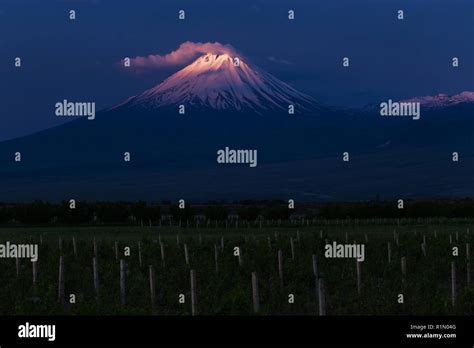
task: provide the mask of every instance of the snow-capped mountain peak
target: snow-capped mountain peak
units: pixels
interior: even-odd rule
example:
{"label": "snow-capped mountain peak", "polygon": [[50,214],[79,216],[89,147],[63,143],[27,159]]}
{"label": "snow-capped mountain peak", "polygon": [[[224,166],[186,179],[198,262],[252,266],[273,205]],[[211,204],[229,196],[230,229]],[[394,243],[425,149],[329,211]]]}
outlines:
{"label": "snow-capped mountain peak", "polygon": [[252,66],[242,57],[233,57],[228,54],[218,54],[210,52],[199,57],[193,62],[154,87],[136,96],[129,99],[121,105],[134,106],[149,108],[154,108],[166,106],[182,105],[193,108],[210,108],[216,110],[251,110],[260,113],[275,109],[288,110],[288,105],[294,105],[296,113],[309,110],[318,107],[314,99],[298,91],[289,85],[260,69]]}
{"label": "snow-capped mountain peak", "polygon": [[465,91],[455,95],[450,96],[446,94],[440,94],[432,96],[428,96],[416,97],[401,101],[403,102],[419,102],[421,106],[431,108],[441,108],[456,105],[462,103],[470,103],[474,102],[474,92],[469,91]]}

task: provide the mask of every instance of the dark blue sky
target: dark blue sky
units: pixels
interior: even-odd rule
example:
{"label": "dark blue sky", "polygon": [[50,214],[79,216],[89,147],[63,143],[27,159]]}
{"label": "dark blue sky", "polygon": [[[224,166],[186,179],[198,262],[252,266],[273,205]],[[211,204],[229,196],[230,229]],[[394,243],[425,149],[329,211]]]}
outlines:
{"label": "dark blue sky", "polygon": [[[64,120],[54,116],[54,104],[64,99],[96,102],[99,109],[113,105],[158,83],[178,68],[135,73],[118,68],[116,63],[125,56],[140,56],[169,53],[185,41],[205,42],[216,41],[233,46],[262,68],[325,103],[344,107],[364,105],[388,98],[394,99],[441,93],[455,94],[465,90],[474,90],[474,0],[243,0],[235,1],[203,0],[171,1],[69,0],[0,0],[0,140],[16,137],[59,124]],[[12,67],[15,56],[22,56],[23,66],[20,70]],[[345,56],[351,57],[351,69],[342,69],[341,60]],[[176,19],[179,8],[187,10],[187,18],[184,22]],[[452,56],[460,57],[460,67],[454,70],[450,65]],[[77,19],[73,22],[68,19],[68,9],[77,10]],[[296,11],[296,21],[287,21],[288,8]],[[398,9],[405,10],[405,21],[398,21],[395,16]],[[269,56],[286,61],[292,64],[271,62]]]}

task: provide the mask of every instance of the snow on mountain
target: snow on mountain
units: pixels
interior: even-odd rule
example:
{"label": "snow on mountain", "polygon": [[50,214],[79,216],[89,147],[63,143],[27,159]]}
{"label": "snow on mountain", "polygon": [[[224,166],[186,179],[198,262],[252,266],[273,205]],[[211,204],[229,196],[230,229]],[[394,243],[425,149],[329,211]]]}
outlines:
{"label": "snow on mountain", "polygon": [[294,105],[296,113],[320,107],[313,98],[298,91],[289,85],[260,69],[256,67],[251,67],[247,61],[240,57],[237,65],[235,58],[227,54],[206,53],[192,63],[174,74],[156,86],[136,96],[130,98],[120,105],[153,108],[182,105],[193,108],[209,108],[217,110],[250,110],[260,113],[274,109],[287,110],[289,105]]}
{"label": "snow on mountain", "polygon": [[416,97],[406,100],[402,100],[402,102],[419,102],[421,106],[431,108],[441,108],[456,105],[462,103],[470,103],[474,102],[474,92],[464,91],[462,93],[450,96],[446,94],[440,94],[433,96],[428,96]]}

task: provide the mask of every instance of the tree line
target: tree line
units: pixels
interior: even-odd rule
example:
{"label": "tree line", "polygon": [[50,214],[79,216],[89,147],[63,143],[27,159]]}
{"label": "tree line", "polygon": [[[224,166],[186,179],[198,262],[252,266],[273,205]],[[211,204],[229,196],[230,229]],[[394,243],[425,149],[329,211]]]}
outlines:
{"label": "tree line", "polygon": [[215,202],[201,205],[193,205],[186,203],[184,208],[170,202],[152,203],[143,201],[133,202],[94,202],[78,201],[72,210],[69,201],[54,203],[42,201],[35,201],[27,203],[0,203],[0,224],[92,224],[96,223],[115,224],[157,223],[163,219],[170,219],[174,221],[191,221],[197,218],[208,220],[215,220],[240,219],[248,221],[254,221],[258,219],[274,220],[301,219],[341,219],[398,218],[438,217],[455,218],[474,218],[474,200],[469,198],[454,200],[438,200],[406,201],[403,209],[399,209],[396,202],[390,201],[349,202],[327,203],[302,203],[299,208],[297,203],[294,209],[290,209],[285,201],[249,201],[235,202],[231,204]]}

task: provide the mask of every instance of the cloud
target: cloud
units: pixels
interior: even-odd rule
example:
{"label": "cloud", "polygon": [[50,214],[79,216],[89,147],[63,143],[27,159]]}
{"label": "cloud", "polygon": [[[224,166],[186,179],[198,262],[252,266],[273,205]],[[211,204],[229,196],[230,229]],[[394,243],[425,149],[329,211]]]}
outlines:
{"label": "cloud", "polygon": [[238,55],[237,51],[230,45],[224,45],[218,42],[213,43],[209,42],[204,43],[187,41],[183,43],[175,50],[167,54],[163,55],[158,54],[145,56],[138,56],[130,59],[131,67],[141,69],[158,69],[186,65],[190,63],[201,55],[206,53],[227,54],[234,56]]}
{"label": "cloud", "polygon": [[271,56],[267,57],[268,60],[274,63],[288,65],[292,65],[292,63],[284,59],[280,59],[273,56]]}

